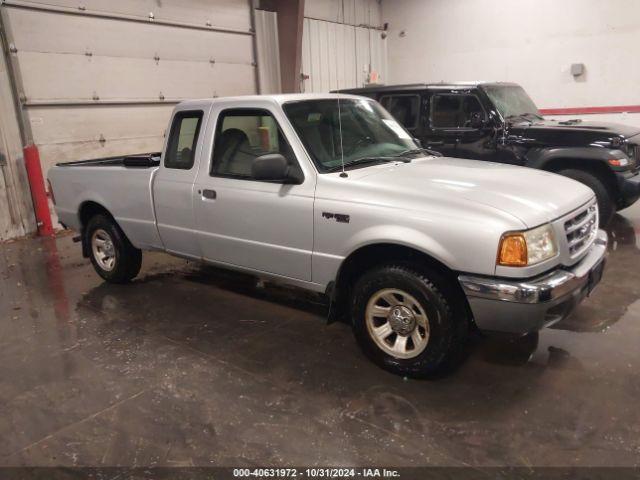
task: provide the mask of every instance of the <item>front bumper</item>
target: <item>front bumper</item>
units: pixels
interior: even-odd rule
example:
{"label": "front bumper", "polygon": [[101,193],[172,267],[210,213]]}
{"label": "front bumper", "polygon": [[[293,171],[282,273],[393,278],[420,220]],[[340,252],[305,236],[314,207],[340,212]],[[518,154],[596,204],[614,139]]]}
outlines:
{"label": "front bumper", "polygon": [[622,172],[616,174],[619,190],[621,195],[619,207],[621,208],[625,208],[636,202],[640,197],[640,173],[636,172],[620,173]]}
{"label": "front bumper", "polygon": [[560,268],[532,279],[524,280],[515,280],[502,278],[461,275],[459,281],[467,297],[476,324],[480,330],[519,334],[534,332],[551,325],[569,316],[600,280],[607,250],[607,234],[600,229],[595,241],[583,259],[569,269]]}

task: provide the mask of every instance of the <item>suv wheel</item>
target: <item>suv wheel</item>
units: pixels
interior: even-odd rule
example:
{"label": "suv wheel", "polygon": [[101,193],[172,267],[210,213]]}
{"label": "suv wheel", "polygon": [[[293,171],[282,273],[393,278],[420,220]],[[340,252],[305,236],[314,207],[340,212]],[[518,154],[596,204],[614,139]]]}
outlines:
{"label": "suv wheel", "polygon": [[352,316],[354,335],[366,355],[382,368],[400,375],[420,378],[434,374],[441,370],[457,349],[464,344],[468,325],[467,319],[453,313],[449,299],[443,293],[444,289],[437,286],[443,284],[441,278],[435,272],[419,271],[404,265],[388,265],[375,268],[366,273],[355,283],[352,305]]}
{"label": "suv wheel", "polygon": [[142,252],[131,244],[117,224],[110,217],[100,214],[91,218],[87,225],[85,233],[89,248],[90,259],[96,272],[105,280],[112,283],[127,283],[138,274],[141,268]]}
{"label": "suv wheel", "polygon": [[556,172],[559,174],[577,181],[591,188],[594,192],[597,199],[599,215],[599,227],[605,227],[608,225],[616,211],[614,199],[607,185],[598,177],[590,172],[574,169],[567,169]]}

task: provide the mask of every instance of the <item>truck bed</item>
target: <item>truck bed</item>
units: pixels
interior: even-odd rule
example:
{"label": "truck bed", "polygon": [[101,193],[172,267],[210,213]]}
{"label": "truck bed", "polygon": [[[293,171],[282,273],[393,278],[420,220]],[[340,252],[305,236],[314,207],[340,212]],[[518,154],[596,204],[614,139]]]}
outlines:
{"label": "truck bed", "polygon": [[160,163],[160,153],[144,154],[60,163],[50,169],[48,175],[55,198],[59,221],[67,227],[79,231],[83,229],[81,213],[89,204],[96,204],[105,209],[114,217],[133,245],[139,248],[160,248],[162,244],[158,234],[152,196],[152,183]]}
{"label": "truck bed", "polygon": [[107,157],[96,159],[67,162],[57,163],[56,166],[61,167],[68,167],[73,166],[78,167],[87,166],[85,167],[110,166],[121,166],[137,168],[150,168],[159,166],[160,162],[161,154],[159,151],[154,153],[148,153],[125,156]]}

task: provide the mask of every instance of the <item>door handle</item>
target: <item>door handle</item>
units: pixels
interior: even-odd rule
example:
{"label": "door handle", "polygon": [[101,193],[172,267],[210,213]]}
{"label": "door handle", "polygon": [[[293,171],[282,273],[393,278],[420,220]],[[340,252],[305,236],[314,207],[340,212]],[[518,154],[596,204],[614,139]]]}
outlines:
{"label": "door handle", "polygon": [[202,193],[203,198],[210,199],[216,199],[217,195],[215,190],[205,189],[204,190],[203,188]]}
{"label": "door handle", "polygon": [[444,141],[429,141],[431,142],[427,142],[427,146],[440,146],[444,145]]}

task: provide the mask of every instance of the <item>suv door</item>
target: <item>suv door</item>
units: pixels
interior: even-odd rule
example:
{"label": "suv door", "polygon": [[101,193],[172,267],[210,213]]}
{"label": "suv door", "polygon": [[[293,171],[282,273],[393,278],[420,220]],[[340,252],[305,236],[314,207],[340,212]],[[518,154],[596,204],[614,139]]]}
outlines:
{"label": "suv door", "polygon": [[492,147],[492,129],[488,127],[487,115],[478,96],[473,91],[465,90],[433,90],[429,102],[429,120],[427,136],[429,140],[426,145],[437,150],[446,155],[463,158],[480,159],[486,159],[494,153]]}
{"label": "suv door", "polygon": [[[281,129],[275,112],[265,108],[230,108],[218,112],[210,166],[206,171],[202,165],[198,176],[195,208],[199,242],[205,259],[212,262],[232,265],[300,280],[310,281],[313,244],[313,208],[315,177],[305,177],[288,140]],[[290,168],[299,170],[300,177],[305,179],[299,184],[255,180],[252,176],[252,163],[260,155],[280,153],[289,161]]]}

